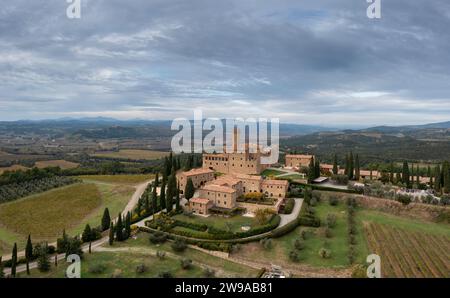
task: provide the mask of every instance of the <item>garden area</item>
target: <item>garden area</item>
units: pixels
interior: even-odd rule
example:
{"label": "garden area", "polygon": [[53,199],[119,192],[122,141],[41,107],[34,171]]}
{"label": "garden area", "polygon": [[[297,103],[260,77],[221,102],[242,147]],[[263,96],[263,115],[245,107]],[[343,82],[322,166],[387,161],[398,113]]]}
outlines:
{"label": "garden area", "polygon": [[202,217],[191,214],[179,214],[172,216],[165,214],[160,214],[156,216],[154,220],[147,222],[147,226],[152,229],[162,231],[176,235],[194,239],[217,240],[227,240],[244,238],[268,232],[276,228],[279,224],[281,220],[280,216],[267,210],[261,210],[254,218],[237,215],[226,217],[214,215],[207,217]]}

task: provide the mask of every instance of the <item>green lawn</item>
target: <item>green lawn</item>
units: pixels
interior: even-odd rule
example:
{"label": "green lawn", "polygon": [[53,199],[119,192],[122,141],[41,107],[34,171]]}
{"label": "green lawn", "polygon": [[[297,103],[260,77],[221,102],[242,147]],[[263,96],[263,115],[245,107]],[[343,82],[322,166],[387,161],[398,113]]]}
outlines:
{"label": "green lawn", "polygon": [[[173,277],[182,278],[204,277],[204,269],[193,265],[190,269],[186,270],[182,269],[179,260],[167,257],[161,260],[154,255],[145,253],[115,252],[96,252],[92,254],[84,254],[81,265],[81,278],[110,278],[115,274],[124,278],[147,277],[156,277],[163,272],[169,272]],[[55,268],[53,264],[51,271],[46,273],[41,273],[36,269],[32,270],[30,277],[64,278],[67,264],[62,262]],[[136,266],[143,264],[147,267],[147,272],[140,274],[136,273]],[[93,268],[97,268],[104,265],[104,271],[97,273],[92,272]],[[25,273],[21,273],[20,277],[27,277]]]}
{"label": "green lawn", "polygon": [[[348,267],[348,254],[347,217],[345,204],[341,203],[336,206],[331,206],[326,202],[322,202],[315,207],[317,215],[324,224],[328,213],[334,213],[337,217],[337,224],[332,230],[333,237],[327,238],[324,234],[324,227],[317,228],[303,227],[299,227],[290,233],[279,238],[272,239],[273,244],[271,249],[264,249],[260,243],[250,243],[244,245],[238,254],[245,258],[256,261],[261,260],[267,260],[265,261],[276,260],[278,264],[294,264],[289,258],[289,252],[294,250],[294,241],[300,237],[302,230],[308,230],[310,235],[307,240],[304,240],[305,248],[298,252],[300,259],[299,264],[307,264],[316,267],[341,268]],[[367,250],[366,244],[362,234],[362,229],[358,229],[357,257],[359,262],[363,262],[365,258]],[[321,248],[325,248],[331,251],[331,258],[327,259],[322,258],[318,253]]]}
{"label": "green lawn", "polygon": [[[193,248],[188,248],[183,252],[174,252],[169,242],[162,244],[152,244],[149,240],[149,233],[139,233],[136,239],[129,239],[128,241],[121,243],[115,242],[113,247],[134,247],[151,248],[151,249],[164,251],[175,254],[179,256],[187,258],[213,268],[220,268],[228,274],[232,276],[241,277],[256,277],[258,273],[258,270],[230,261],[208,254]],[[104,247],[110,247],[107,243]]]}
{"label": "green lawn", "polygon": [[282,177],[277,177],[277,179],[287,180],[291,179],[289,180],[294,180],[305,179],[305,177],[299,174],[290,174],[292,175],[280,176]]}
{"label": "green lawn", "polygon": [[201,224],[205,224],[209,226],[213,226],[218,229],[235,232],[242,231],[241,226],[251,226],[258,225],[254,218],[241,216],[237,215],[229,218],[218,216],[212,215],[208,217],[194,216],[188,216],[181,214],[175,216],[172,218],[187,222],[193,222]]}

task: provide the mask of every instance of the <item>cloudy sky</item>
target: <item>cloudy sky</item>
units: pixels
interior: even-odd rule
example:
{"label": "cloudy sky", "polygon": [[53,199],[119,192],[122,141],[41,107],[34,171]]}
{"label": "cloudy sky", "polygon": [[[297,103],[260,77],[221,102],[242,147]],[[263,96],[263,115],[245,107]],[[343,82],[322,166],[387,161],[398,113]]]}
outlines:
{"label": "cloudy sky", "polygon": [[450,0],[382,0],[382,18],[378,21],[366,17],[366,0],[159,0],[82,0],[81,19],[71,20],[66,17],[67,0],[2,0],[0,4],[0,120],[32,119],[99,116],[120,118],[167,119],[183,116],[192,118],[194,108],[202,108],[205,117],[279,117],[282,122],[327,125],[389,124],[393,125],[450,121]]}

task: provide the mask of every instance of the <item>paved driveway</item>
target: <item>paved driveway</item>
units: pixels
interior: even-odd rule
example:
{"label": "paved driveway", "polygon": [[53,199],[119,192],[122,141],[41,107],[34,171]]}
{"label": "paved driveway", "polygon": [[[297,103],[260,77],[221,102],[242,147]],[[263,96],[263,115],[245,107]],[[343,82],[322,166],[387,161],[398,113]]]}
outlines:
{"label": "paved driveway", "polygon": [[278,227],[281,227],[286,225],[291,222],[297,218],[300,212],[302,204],[303,204],[303,199],[297,198],[295,198],[295,204],[292,212],[290,213],[292,214],[280,214],[281,219],[280,224]]}

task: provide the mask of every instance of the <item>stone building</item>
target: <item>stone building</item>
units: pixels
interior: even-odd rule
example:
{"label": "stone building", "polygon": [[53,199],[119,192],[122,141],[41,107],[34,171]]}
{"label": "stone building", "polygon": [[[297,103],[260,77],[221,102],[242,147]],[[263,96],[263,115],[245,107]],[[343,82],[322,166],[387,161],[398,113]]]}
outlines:
{"label": "stone building", "polygon": [[213,206],[213,202],[208,199],[200,198],[192,198],[189,202],[189,210],[194,213],[202,215],[206,215],[210,212],[207,211]]}
{"label": "stone building", "polygon": [[314,157],[313,155],[306,155],[294,154],[296,155],[291,154],[287,154],[285,157],[285,163],[286,167],[299,168],[304,167],[308,167],[311,161]]}
{"label": "stone building", "polygon": [[188,180],[190,177],[192,181],[195,188],[198,188],[204,185],[208,182],[214,180],[215,176],[214,175],[214,171],[209,169],[200,168],[198,169],[193,169],[189,171],[185,172],[178,173],[177,176],[177,180],[179,184],[181,194],[183,194]]}

